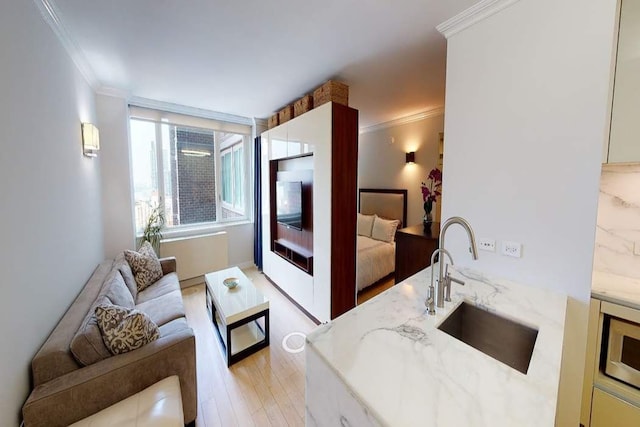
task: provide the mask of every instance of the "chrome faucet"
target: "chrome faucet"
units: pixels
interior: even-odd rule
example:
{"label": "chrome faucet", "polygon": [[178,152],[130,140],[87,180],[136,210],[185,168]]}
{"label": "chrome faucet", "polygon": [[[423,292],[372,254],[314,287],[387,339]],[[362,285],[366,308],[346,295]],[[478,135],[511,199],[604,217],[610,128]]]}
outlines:
{"label": "chrome faucet", "polygon": [[[435,315],[435,298],[434,275],[432,270],[431,279],[431,283],[428,289],[427,299],[425,300],[425,304],[428,308],[428,315]],[[430,265],[434,266],[433,265],[437,254],[442,254],[446,255],[449,259],[453,266],[453,260],[450,254],[446,249],[442,248],[438,248],[432,253]],[[439,264],[446,262],[442,259],[442,255],[440,255]],[[440,285],[437,286],[440,288]]]}
{"label": "chrome faucet", "polygon": [[[436,253],[444,253],[449,257],[452,266],[454,264],[451,256],[444,246],[446,232],[449,227],[454,224],[459,224],[464,228],[468,236],[470,245],[469,249],[474,260],[478,258],[475,237],[474,233],[468,221],[461,217],[450,217],[443,225],[440,233],[439,248],[432,254],[431,261],[432,266]],[[437,282],[437,287],[436,306],[440,308],[444,307],[444,301],[450,301],[451,283],[452,281],[464,286],[464,282],[451,276],[448,272],[448,264],[445,268],[445,263],[443,259],[439,259],[439,270]],[[429,299],[429,295],[425,303],[429,308],[429,314],[435,314],[435,309],[428,305]],[[429,291],[430,296],[433,297],[433,280],[434,276],[432,272],[432,282]]]}

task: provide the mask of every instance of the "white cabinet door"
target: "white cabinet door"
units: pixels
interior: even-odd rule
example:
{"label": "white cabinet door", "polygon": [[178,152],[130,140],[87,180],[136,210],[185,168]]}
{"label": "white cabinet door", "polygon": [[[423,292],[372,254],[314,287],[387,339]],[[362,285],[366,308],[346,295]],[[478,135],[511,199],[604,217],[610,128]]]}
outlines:
{"label": "white cabinet door", "polygon": [[309,146],[313,146],[313,160],[314,164],[313,177],[313,204],[314,208],[313,219],[314,286],[313,291],[313,307],[310,311],[319,321],[328,321],[331,317],[331,194],[332,184],[331,180],[332,150],[332,110],[331,103],[327,103],[308,112],[289,122],[288,136],[290,143],[298,143]]}
{"label": "white cabinet door", "polygon": [[593,389],[593,400],[591,418],[591,427],[635,427],[640,426],[640,408],[632,405],[616,397],[597,388]]}
{"label": "white cabinet door", "polygon": [[640,51],[638,47],[640,43],[640,0],[622,0],[621,9],[619,35],[613,98],[608,158],[608,163],[629,162],[640,162]]}

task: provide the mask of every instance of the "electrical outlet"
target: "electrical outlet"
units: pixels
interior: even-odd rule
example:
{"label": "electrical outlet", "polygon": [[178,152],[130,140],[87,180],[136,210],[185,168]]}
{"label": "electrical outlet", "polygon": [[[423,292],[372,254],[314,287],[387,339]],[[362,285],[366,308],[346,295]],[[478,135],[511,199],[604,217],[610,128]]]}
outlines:
{"label": "electrical outlet", "polygon": [[635,241],[634,244],[634,248],[633,252],[635,254],[633,255],[640,256],[640,241]]}
{"label": "electrical outlet", "polygon": [[517,258],[521,258],[521,256],[522,244],[517,242],[504,241],[502,244],[502,255],[510,256],[513,257]]}
{"label": "electrical outlet", "polygon": [[495,240],[493,239],[481,238],[478,241],[478,247],[479,249],[484,251],[495,252]]}

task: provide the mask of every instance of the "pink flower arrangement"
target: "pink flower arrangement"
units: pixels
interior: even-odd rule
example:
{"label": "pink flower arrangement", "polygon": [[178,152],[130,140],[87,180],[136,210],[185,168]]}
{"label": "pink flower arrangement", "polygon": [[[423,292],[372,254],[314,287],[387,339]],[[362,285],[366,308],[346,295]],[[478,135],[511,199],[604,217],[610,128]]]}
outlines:
{"label": "pink flower arrangement", "polygon": [[442,183],[442,174],[441,170],[436,167],[430,171],[427,179],[429,183],[428,185],[424,182],[422,182],[421,188],[424,204],[424,210],[428,215],[431,211],[434,203],[441,194],[440,190]]}

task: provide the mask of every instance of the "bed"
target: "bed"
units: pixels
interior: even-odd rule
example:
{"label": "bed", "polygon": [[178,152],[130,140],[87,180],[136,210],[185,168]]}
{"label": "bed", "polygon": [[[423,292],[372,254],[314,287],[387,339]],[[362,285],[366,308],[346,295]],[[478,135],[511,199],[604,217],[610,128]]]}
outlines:
{"label": "bed", "polygon": [[395,231],[406,224],[407,196],[407,189],[359,189],[359,196],[358,235],[357,240],[356,283],[358,292],[384,279],[395,271]]}

